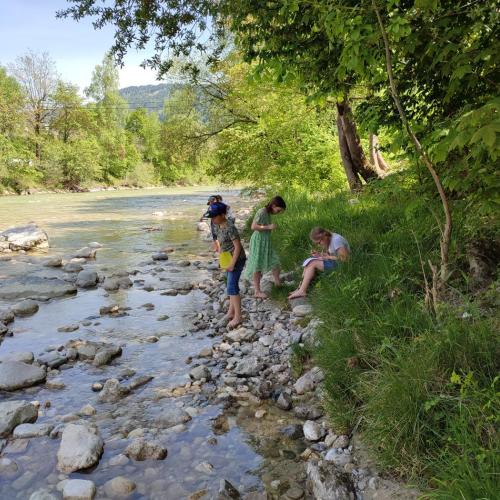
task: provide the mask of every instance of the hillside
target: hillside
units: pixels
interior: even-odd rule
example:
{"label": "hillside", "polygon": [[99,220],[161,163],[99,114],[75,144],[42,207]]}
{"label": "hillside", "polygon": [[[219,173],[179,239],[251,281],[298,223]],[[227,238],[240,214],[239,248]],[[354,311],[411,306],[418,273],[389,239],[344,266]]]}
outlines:
{"label": "hillside", "polygon": [[162,84],[153,85],[131,86],[120,89],[119,92],[122,97],[126,99],[131,109],[143,108],[160,113],[163,109],[164,100],[169,98],[175,91],[182,88],[184,84],[174,83],[160,83]]}

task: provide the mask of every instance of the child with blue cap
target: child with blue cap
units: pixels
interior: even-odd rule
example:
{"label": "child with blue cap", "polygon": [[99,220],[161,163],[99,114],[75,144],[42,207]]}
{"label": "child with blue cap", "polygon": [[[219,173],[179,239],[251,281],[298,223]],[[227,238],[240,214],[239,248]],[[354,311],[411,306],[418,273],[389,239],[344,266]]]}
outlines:
{"label": "child with blue cap", "polygon": [[246,255],[242,245],[238,231],[233,221],[227,219],[227,205],[221,202],[217,202],[210,205],[207,214],[215,226],[215,234],[221,250],[221,266],[223,254],[230,256],[226,265],[224,264],[227,274],[227,294],[229,297],[229,309],[226,317],[230,320],[227,326],[230,330],[242,324],[241,301],[239,285],[239,280],[246,261]]}

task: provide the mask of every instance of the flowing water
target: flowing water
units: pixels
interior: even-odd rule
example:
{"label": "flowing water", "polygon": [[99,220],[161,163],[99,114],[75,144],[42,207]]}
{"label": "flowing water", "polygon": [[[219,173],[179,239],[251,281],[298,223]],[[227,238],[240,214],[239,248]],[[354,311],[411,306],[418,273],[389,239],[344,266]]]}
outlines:
{"label": "flowing water", "polygon": [[[1,455],[17,462],[18,472],[0,476],[0,498],[28,499],[32,492],[45,488],[61,499],[55,485],[67,477],[92,479],[99,489],[97,498],[103,498],[102,485],[111,478],[121,475],[135,481],[137,488],[130,498],[182,499],[204,488],[210,497],[217,490],[220,478],[225,478],[242,491],[260,490],[270,459],[256,444],[256,436],[234,417],[225,431],[214,433],[213,420],[222,410],[217,406],[204,403],[204,395],[157,399],[155,390],[187,383],[190,366],[184,361],[211,343],[205,332],[189,333],[192,317],[208,305],[202,290],[195,290],[186,295],[161,296],[161,288],[171,288],[176,281],[202,281],[209,273],[191,266],[179,269],[173,264],[180,259],[193,260],[208,249],[209,244],[196,230],[196,223],[205,207],[208,190],[155,189],[74,194],[52,194],[23,197],[0,198],[0,229],[33,221],[48,232],[51,247],[44,254],[68,257],[92,240],[104,245],[88,268],[95,268],[99,274],[109,275],[118,270],[137,270],[133,288],[107,294],[102,287],[91,290],[81,290],[73,297],[53,300],[42,304],[38,313],[28,318],[19,318],[11,325],[14,335],[5,339],[0,346],[0,354],[16,351],[33,351],[35,356],[51,345],[60,345],[77,338],[109,342],[123,346],[123,354],[109,365],[101,368],[80,362],[73,365],[64,365],[57,376],[66,386],[61,390],[49,390],[43,385],[12,393],[0,393],[0,400],[17,399],[41,402],[39,423],[59,424],[63,415],[74,413],[89,402],[98,412],[91,420],[96,423],[105,442],[104,453],[96,467],[89,471],[66,475],[57,472],[56,459],[59,440],[46,437],[10,441]],[[194,407],[192,420],[174,431],[162,432],[158,436],[168,449],[166,460],[138,462],[123,459],[117,464],[111,459],[122,452],[130,441],[126,436],[131,430],[152,428],[156,418],[171,407]],[[91,390],[91,384],[115,377],[124,380],[132,374],[138,375],[155,375],[152,381],[115,404],[99,402],[97,394]],[[0,279],[19,276],[27,273],[62,276],[62,271],[43,268],[21,255],[9,261],[0,261]],[[127,315],[120,317],[99,316],[99,308],[113,303],[130,308]],[[169,261],[151,264],[150,255],[165,245],[176,248]],[[235,209],[242,202],[235,192],[222,193]],[[57,332],[58,326],[79,323],[79,329],[70,333]],[[146,342],[146,338],[154,335],[160,339],[157,343]],[[204,462],[211,464],[214,470],[197,467]],[[150,292],[143,290],[148,283],[156,289]]]}

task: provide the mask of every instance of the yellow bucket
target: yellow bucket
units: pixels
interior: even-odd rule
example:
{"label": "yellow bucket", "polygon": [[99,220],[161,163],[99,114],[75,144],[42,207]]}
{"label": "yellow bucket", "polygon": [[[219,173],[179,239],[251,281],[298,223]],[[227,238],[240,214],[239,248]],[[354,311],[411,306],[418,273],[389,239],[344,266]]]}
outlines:
{"label": "yellow bucket", "polygon": [[230,265],[232,261],[232,254],[229,252],[221,252],[219,256],[219,262],[221,269],[225,269],[230,266]]}

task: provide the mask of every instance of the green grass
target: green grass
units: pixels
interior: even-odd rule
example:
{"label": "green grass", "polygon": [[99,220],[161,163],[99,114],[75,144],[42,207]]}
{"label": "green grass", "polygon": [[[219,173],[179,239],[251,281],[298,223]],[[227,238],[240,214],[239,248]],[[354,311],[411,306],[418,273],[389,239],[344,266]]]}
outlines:
{"label": "green grass", "polygon": [[[495,498],[498,467],[498,394],[492,387],[498,368],[498,318],[481,308],[477,297],[469,294],[465,253],[468,238],[474,237],[473,231],[482,231],[481,222],[457,203],[454,205],[455,225],[450,264],[453,272],[450,282],[453,300],[440,306],[438,316],[431,316],[424,305],[422,261],[438,261],[439,235],[435,214],[440,214],[439,202],[425,194],[413,180],[401,174],[392,176],[367,188],[362,195],[313,196],[302,193],[283,193],[289,207],[283,215],[276,218],[279,228],[273,236],[285,269],[295,270],[312,249],[307,235],[316,224],[342,234],[351,243],[352,253],[350,261],[334,273],[320,277],[311,287],[311,299],[315,314],[324,322],[317,335],[320,344],[312,356],[325,372],[326,405],[336,430],[346,430],[361,422],[360,430],[379,461],[393,474],[418,482],[434,498]],[[466,319],[461,317],[464,310],[472,316]]]}

